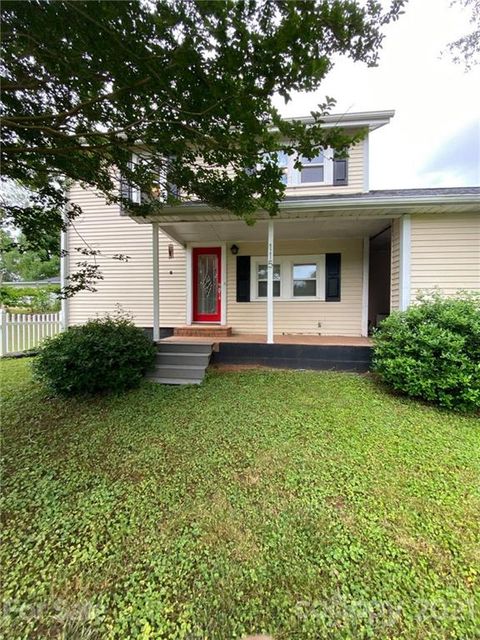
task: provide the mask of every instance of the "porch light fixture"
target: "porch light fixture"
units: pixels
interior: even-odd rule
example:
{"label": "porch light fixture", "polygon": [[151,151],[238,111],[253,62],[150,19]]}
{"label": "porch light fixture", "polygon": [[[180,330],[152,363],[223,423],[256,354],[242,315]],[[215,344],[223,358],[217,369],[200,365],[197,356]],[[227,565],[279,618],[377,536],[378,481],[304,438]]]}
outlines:
{"label": "porch light fixture", "polygon": [[237,255],[239,251],[239,247],[235,244],[233,244],[230,249],[230,250],[233,255]]}

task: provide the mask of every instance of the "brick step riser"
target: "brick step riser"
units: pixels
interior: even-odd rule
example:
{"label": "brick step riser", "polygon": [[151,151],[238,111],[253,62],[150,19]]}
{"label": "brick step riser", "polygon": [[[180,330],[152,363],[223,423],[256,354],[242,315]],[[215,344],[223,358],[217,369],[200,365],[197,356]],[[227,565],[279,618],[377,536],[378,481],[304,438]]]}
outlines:
{"label": "brick step riser", "polygon": [[232,331],[231,327],[217,328],[174,328],[174,336],[193,337],[227,337],[232,335]]}

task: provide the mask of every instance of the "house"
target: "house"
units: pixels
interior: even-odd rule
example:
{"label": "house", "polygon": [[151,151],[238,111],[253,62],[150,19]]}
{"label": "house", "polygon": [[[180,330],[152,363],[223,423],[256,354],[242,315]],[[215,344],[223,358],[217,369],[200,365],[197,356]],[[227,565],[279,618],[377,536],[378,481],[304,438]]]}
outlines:
{"label": "house", "polygon": [[[188,344],[189,354],[197,341],[213,346],[218,361],[267,363],[284,366],[365,370],[369,359],[369,332],[391,311],[408,308],[421,290],[437,287],[448,296],[464,289],[480,290],[480,188],[369,190],[369,139],[395,115],[393,111],[351,113],[341,117],[342,125],[350,131],[368,127],[368,136],[350,149],[348,160],[335,161],[328,150],[296,170],[291,157],[280,158],[286,177],[286,196],[274,220],[259,211],[257,223],[251,227],[232,214],[195,201],[163,209],[158,217],[137,219],[89,191],[74,186],[71,195],[85,213],[63,240],[72,257],[80,237],[102,253],[97,258],[104,276],[95,294],[84,290],[66,303],[65,313],[68,324],[82,323],[96,315],[114,311],[118,304],[167,349],[187,353],[178,343]],[[130,256],[127,264],[112,260],[110,255],[120,253]],[[326,117],[325,126],[337,124],[339,116]],[[69,267],[65,258],[62,273],[68,278]],[[165,358],[165,366],[176,363],[173,357]]]}

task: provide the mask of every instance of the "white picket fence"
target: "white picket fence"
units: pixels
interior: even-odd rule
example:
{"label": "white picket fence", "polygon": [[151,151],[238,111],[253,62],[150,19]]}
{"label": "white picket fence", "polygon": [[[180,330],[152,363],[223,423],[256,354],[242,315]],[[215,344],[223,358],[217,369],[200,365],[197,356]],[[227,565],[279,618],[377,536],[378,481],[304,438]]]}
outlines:
{"label": "white picket fence", "polygon": [[3,356],[14,353],[18,353],[33,349],[41,344],[45,338],[58,334],[62,329],[61,312],[40,314],[11,314],[0,308],[0,356]]}

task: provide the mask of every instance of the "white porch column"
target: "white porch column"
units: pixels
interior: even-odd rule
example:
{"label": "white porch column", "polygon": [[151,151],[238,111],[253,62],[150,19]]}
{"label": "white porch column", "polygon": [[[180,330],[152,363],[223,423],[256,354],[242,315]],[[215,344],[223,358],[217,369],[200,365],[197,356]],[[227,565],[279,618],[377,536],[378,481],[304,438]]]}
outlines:
{"label": "white porch column", "polygon": [[399,309],[402,311],[407,309],[410,303],[410,273],[411,269],[410,265],[411,261],[411,218],[409,214],[405,214],[400,219],[400,229],[399,248],[400,252],[399,261]]}
{"label": "white porch column", "polygon": [[272,219],[268,223],[267,259],[267,344],[274,344],[274,320],[273,297],[273,281],[274,259],[274,223]]}
{"label": "white porch column", "polygon": [[153,340],[157,342],[160,338],[159,298],[159,223],[152,223],[152,250],[153,272]]}
{"label": "white porch column", "polygon": [[368,319],[369,297],[369,267],[370,245],[370,237],[365,237],[363,241],[363,275],[362,298],[362,314],[361,335],[367,337],[368,335]]}
{"label": "white porch column", "polygon": [[[63,216],[63,221],[66,229],[61,231],[60,247],[61,251],[60,272],[60,283],[62,292],[68,283],[69,271],[68,235],[67,224],[67,218],[65,214]],[[69,300],[62,296],[61,303],[60,322],[62,332],[68,328],[69,321],[68,314]]]}

